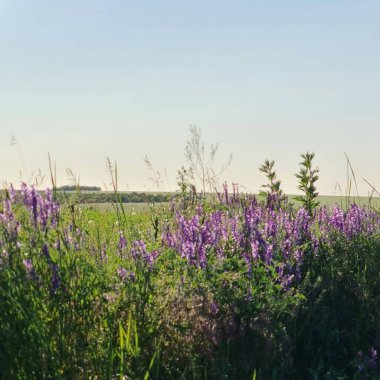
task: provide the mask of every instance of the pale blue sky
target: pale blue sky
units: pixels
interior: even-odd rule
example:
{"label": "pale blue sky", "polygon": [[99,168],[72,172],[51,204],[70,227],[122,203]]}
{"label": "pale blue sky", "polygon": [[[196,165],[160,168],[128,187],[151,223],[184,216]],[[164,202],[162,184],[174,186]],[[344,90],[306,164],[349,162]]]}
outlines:
{"label": "pale blue sky", "polygon": [[[121,187],[136,190],[151,189],[150,175],[142,160],[147,154],[156,169],[167,173],[161,188],[168,191],[176,189],[176,170],[186,162],[183,153],[190,123],[201,128],[206,145],[219,142],[220,162],[232,152],[233,162],[223,177],[256,192],[265,180],[257,169],[266,158],[275,159],[278,174],[287,192],[296,193],[296,180],[293,174],[298,170],[299,154],[307,150],[316,152],[316,163],[320,169],[319,192],[334,195],[336,182],[344,190],[346,179],[345,151],[351,159],[358,181],[360,193],[365,196],[369,189],[360,178],[364,177],[380,188],[380,1],[333,1],[329,0],[279,1],[170,1],[0,0],[0,181],[19,182],[21,169],[24,181],[39,169],[48,175],[48,151],[57,165],[59,184],[67,183],[66,167],[70,167],[86,186],[109,184],[105,160],[106,155],[118,162]],[[19,148],[10,144],[12,133],[16,138]]]}

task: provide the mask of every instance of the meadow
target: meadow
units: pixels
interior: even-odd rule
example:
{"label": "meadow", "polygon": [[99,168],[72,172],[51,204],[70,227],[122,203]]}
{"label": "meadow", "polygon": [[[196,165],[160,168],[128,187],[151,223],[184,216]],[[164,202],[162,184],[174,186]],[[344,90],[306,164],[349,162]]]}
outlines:
{"label": "meadow", "polygon": [[380,378],[378,351],[380,347],[380,214],[374,203],[364,206],[352,199],[345,205],[332,203],[319,204],[312,171],[298,181],[305,194],[293,201],[284,195],[269,164],[266,172],[269,181],[260,197],[239,192],[238,185],[225,186],[211,198],[185,184],[177,195],[168,203],[139,207],[118,202],[104,208],[82,204],[74,197],[65,197],[51,189],[41,192],[23,183],[18,191],[11,186],[6,190],[0,215],[0,378],[5,379],[374,379]]}

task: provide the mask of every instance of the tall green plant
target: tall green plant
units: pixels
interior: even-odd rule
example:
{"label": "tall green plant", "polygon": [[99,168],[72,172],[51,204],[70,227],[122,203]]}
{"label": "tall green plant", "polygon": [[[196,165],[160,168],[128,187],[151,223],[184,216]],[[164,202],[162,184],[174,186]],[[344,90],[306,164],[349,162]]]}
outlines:
{"label": "tall green plant", "polygon": [[295,174],[295,175],[298,180],[298,187],[304,194],[303,196],[299,196],[294,199],[300,201],[310,215],[312,215],[316,207],[318,207],[319,203],[316,199],[319,193],[316,190],[315,183],[320,177],[316,174],[319,172],[319,168],[313,168],[313,161],[315,154],[306,152],[305,154],[300,154],[303,160],[300,164],[300,168],[299,173]]}
{"label": "tall green plant", "polygon": [[286,199],[286,197],[281,188],[281,181],[277,177],[275,170],[273,169],[274,165],[274,160],[270,161],[266,159],[259,169],[262,172],[267,176],[268,183],[260,187],[267,190],[260,190],[260,195],[266,197],[267,203],[278,207],[276,208],[280,208],[282,204]]}

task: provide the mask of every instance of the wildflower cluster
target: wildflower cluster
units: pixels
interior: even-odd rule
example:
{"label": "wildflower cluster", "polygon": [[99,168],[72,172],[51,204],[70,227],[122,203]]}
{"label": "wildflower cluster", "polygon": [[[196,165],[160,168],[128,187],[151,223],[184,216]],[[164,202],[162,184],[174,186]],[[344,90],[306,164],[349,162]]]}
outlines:
{"label": "wildflower cluster", "polygon": [[236,193],[236,187],[230,197],[225,185],[223,194],[218,197],[220,204],[232,205],[230,208],[218,210],[205,211],[205,207],[198,206],[194,215],[187,216],[179,210],[175,211],[174,226],[166,229],[162,239],[166,247],[175,249],[181,257],[186,259],[189,264],[204,268],[212,264],[214,259],[225,260],[227,256],[239,256],[246,262],[248,275],[252,273],[252,266],[262,263],[269,267],[273,266],[276,270],[280,282],[286,290],[295,280],[300,280],[303,258],[305,254],[318,255],[321,244],[331,245],[338,235],[346,239],[352,239],[356,236],[368,236],[380,233],[380,215],[352,204],[346,212],[337,205],[330,209],[325,207],[318,210],[314,215],[310,215],[307,209],[302,207],[295,211],[286,209],[274,209],[270,203],[264,205],[257,202],[256,198],[239,197]]}
{"label": "wildflower cluster", "polygon": [[77,205],[59,205],[50,189],[40,192],[24,183],[17,192],[13,187],[7,190],[0,213],[0,305],[0,378],[122,378],[152,378],[151,371],[156,371],[155,378],[250,378],[256,373],[258,379],[272,378],[275,369],[281,378],[308,378],[311,370],[315,378],[379,378],[378,364],[380,303],[378,274],[380,270],[380,214],[353,204],[345,210],[338,206],[317,208],[314,196],[300,208],[288,204],[273,170],[273,162],[264,167],[269,179],[264,203],[254,196],[240,193],[236,183],[230,192],[226,183],[216,197],[194,197],[189,203],[180,198],[161,214],[143,216],[145,223],[133,226],[125,218],[127,213],[99,213],[104,220],[100,223],[87,216],[94,211],[79,213]]}

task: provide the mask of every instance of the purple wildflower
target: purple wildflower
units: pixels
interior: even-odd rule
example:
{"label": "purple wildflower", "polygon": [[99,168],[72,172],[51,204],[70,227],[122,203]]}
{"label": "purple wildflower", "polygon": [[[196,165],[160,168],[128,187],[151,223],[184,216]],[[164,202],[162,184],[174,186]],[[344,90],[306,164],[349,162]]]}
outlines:
{"label": "purple wildflower", "polygon": [[219,310],[219,306],[218,305],[216,302],[212,302],[210,306],[210,310],[213,315],[216,315],[217,314]]}
{"label": "purple wildflower", "polygon": [[121,282],[127,282],[128,280],[132,282],[135,282],[136,278],[135,272],[126,270],[124,267],[119,267],[117,270],[117,274]]}
{"label": "purple wildflower", "polygon": [[141,257],[145,256],[146,252],[146,246],[143,240],[138,240],[133,242],[133,247],[131,250],[132,255],[134,259],[139,259],[137,258]]}
{"label": "purple wildflower", "polygon": [[117,272],[118,276],[121,281],[125,281],[126,278],[128,274],[128,271],[123,267],[119,267],[117,270]]}
{"label": "purple wildflower", "polygon": [[48,245],[45,242],[42,249],[42,252],[46,259],[49,264],[51,263],[51,257],[49,251]]}
{"label": "purple wildflower", "polygon": [[31,279],[34,279],[35,277],[35,272],[33,264],[31,259],[24,259],[23,261],[23,265],[24,265],[27,276]]}
{"label": "purple wildflower", "polygon": [[257,240],[253,240],[254,241],[251,241],[252,256],[256,261],[259,257],[259,242]]}
{"label": "purple wildflower", "polygon": [[124,250],[125,250],[127,246],[127,242],[123,234],[121,233],[120,233],[118,245],[118,249],[121,254]]}
{"label": "purple wildflower", "polygon": [[16,201],[16,192],[13,186],[13,184],[11,184],[9,188],[9,195],[11,203],[14,204]]}
{"label": "purple wildflower", "polygon": [[129,274],[129,278],[131,282],[135,282],[136,280],[136,275],[134,271],[130,271]]}
{"label": "purple wildflower", "polygon": [[134,241],[131,251],[132,256],[136,262],[141,260],[147,265],[150,270],[153,268],[154,263],[157,258],[159,254],[159,251],[157,250],[150,252],[147,251],[145,243],[141,240],[136,240],[138,241]]}
{"label": "purple wildflower", "polygon": [[47,227],[50,219],[51,226],[56,228],[59,209],[59,204],[53,200],[52,190],[47,189],[45,193],[45,198],[43,198],[33,186],[30,189],[26,183],[22,183],[21,188],[21,194],[23,202],[26,207],[30,213],[31,218],[36,229],[38,226],[45,230]]}
{"label": "purple wildflower", "polygon": [[330,218],[330,222],[333,227],[339,231],[343,232],[344,228],[344,214],[342,210],[337,206],[335,206],[333,210],[333,212]]}
{"label": "purple wildflower", "polygon": [[56,293],[60,285],[59,271],[59,267],[58,264],[52,264],[50,265],[51,275],[51,293],[54,294]]}

